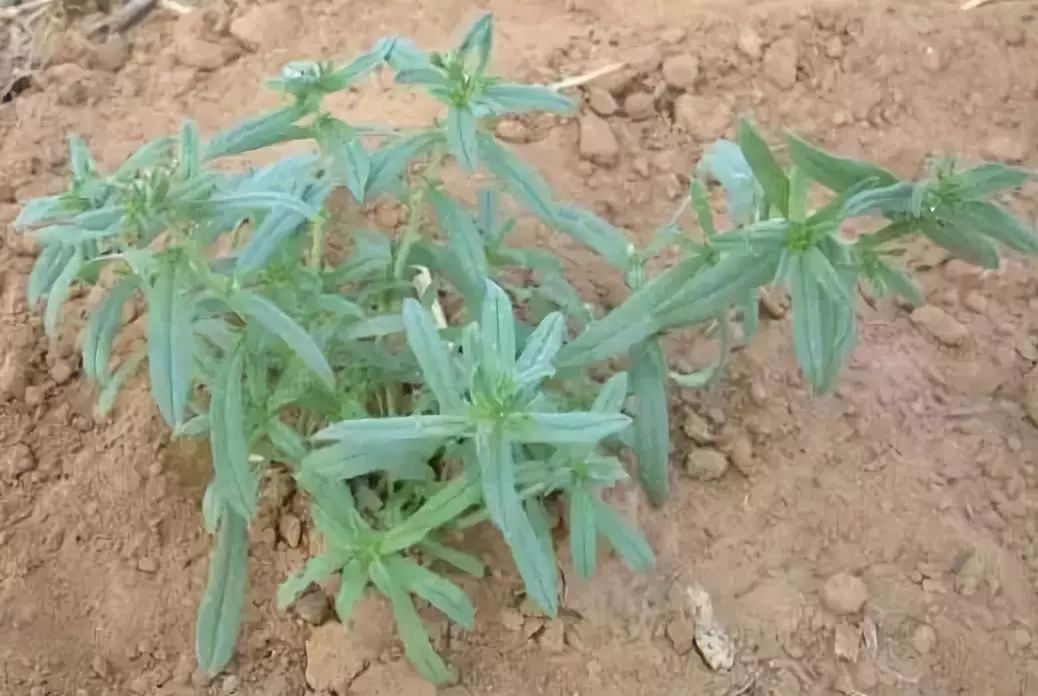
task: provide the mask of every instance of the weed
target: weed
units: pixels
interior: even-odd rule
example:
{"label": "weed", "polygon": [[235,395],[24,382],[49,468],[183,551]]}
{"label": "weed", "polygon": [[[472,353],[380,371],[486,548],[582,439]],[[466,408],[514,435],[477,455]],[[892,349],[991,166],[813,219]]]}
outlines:
{"label": "weed", "polygon": [[[67,192],[31,201],[17,219],[43,246],[29,281],[30,302],[46,301],[44,326],[53,335],[73,284],[101,284],[107,292],[90,317],[83,340],[83,372],[100,386],[99,412],[108,412],[120,387],[146,358],[154,402],[176,436],[209,436],[215,471],[202,503],[205,526],[217,538],[196,628],[200,667],[217,673],[234,655],[245,595],[247,539],[265,469],[275,461],[289,467],[312,501],[312,519],[326,549],[282,583],[277,600],[286,608],[313,582],[341,575],[335,610],[343,622],[370,585],[389,600],[408,657],[427,680],[449,683],[456,675],[433,649],[413,601],[418,596],[462,626],[473,627],[475,610],[465,593],[442,572],[447,566],[480,577],[482,561],[449,545],[452,533],[488,519],[503,535],[530,597],[549,615],[557,614],[559,581],[546,499],[556,494],[566,508],[573,565],[583,577],[594,574],[600,536],[635,570],[651,568],[654,557],[644,537],[603,500],[602,491],[628,478],[617,454],[633,448],[642,484],[655,505],[666,499],[669,455],[668,382],[698,388],[718,377],[726,357],[729,320],[738,313],[748,339],[757,331],[760,287],[778,283],[792,295],[794,347],[803,375],[816,393],[828,391],[855,340],[855,300],[859,280],[919,304],[923,294],[892,262],[897,243],[918,232],[967,261],[994,268],[999,244],[1033,255],[1038,238],[989,196],[1025,182],[1028,172],[991,163],[963,170],[942,160],[923,181],[909,182],[873,165],[830,155],[792,136],[789,168],[783,168],[750,122],[741,122],[738,143],[719,141],[706,153],[684,206],[644,250],[631,243],[626,233],[578,206],[557,202],[544,180],[493,137],[495,118],[530,111],[572,112],[571,101],[549,88],[505,82],[486,73],[493,35],[489,16],[479,19],[450,53],[425,53],[402,37],[387,38],[347,65],[292,63],[271,83],[290,103],[203,141],[191,122],[175,137],[146,144],[112,174],[100,173],[81,139],[71,139],[72,180]],[[504,191],[545,225],[580,240],[624,275],[632,293],[612,312],[596,315],[584,304],[550,251],[509,245],[514,220],[501,218],[498,199]],[[322,108],[322,99],[386,65],[399,83],[419,87],[446,106],[445,121],[410,131],[350,124]],[[714,321],[721,327],[722,349],[718,362],[690,375],[670,372],[659,339],[672,330]],[[148,309],[148,348],[111,365],[125,305],[142,297]],[[290,141],[309,143],[304,153],[283,157],[267,167],[229,175],[213,161]],[[363,226],[363,207],[386,197],[406,206],[408,221],[393,239]],[[448,191],[439,173],[451,166],[492,178],[472,212]],[[722,184],[734,229],[717,230],[703,181]],[[840,234],[845,219],[867,215],[886,217],[888,226],[852,241]],[[597,385],[588,371],[608,359],[627,355],[630,368]],[[648,262],[673,247],[681,251],[676,263],[652,278]],[[816,211],[807,206],[811,181],[832,191],[832,199]],[[686,206],[694,211],[702,236],[688,236],[677,227]],[[448,317],[438,301],[442,292],[457,295],[462,308]],[[518,268],[537,279],[530,285],[509,284]],[[344,211],[328,203],[334,190],[347,200]]]}

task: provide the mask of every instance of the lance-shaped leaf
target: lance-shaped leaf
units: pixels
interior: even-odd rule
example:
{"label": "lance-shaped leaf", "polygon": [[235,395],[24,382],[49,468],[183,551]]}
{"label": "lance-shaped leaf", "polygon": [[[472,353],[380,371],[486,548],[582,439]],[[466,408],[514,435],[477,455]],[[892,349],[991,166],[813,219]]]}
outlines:
{"label": "lance-shaped leaf", "polygon": [[427,601],[456,623],[470,630],[474,628],[475,618],[475,610],[469,598],[462,589],[447,579],[408,559],[401,556],[391,556],[384,559],[385,565],[393,576],[405,589]]}
{"label": "lance-shaped leaf", "polygon": [[1038,236],[1033,229],[1003,207],[994,203],[978,201],[965,201],[953,207],[943,218],[954,221],[963,228],[973,227],[976,233],[986,236],[1020,252],[1031,255],[1038,253]]}
{"label": "lance-shaped leaf", "polygon": [[633,429],[633,448],[638,459],[638,477],[650,500],[654,505],[659,506],[666,500],[669,489],[669,416],[666,387],[667,383],[667,368],[664,353],[655,339],[639,343],[631,350],[630,373],[631,386],[637,409]]}
{"label": "lance-shaped leaf", "polygon": [[589,579],[593,576],[596,564],[597,540],[597,532],[595,522],[595,512],[591,494],[581,487],[576,487],[569,492],[568,499],[570,547],[574,565],[578,573],[585,579]]}
{"label": "lance-shaped leaf", "polygon": [[221,526],[217,533],[216,548],[210,560],[209,577],[206,591],[199,609],[196,630],[196,651],[200,668],[211,675],[220,672],[233,657],[241,622],[244,603],[248,548],[247,521],[233,512],[227,512],[221,516]]}
{"label": "lance-shaped leaf", "polygon": [[946,249],[960,259],[985,268],[996,269],[999,265],[998,250],[990,240],[975,233],[974,229],[963,227],[956,219],[936,219],[924,217],[918,221],[920,232],[936,244]]}
{"label": "lance-shaped leaf", "polygon": [[621,518],[612,507],[598,499],[592,499],[597,528],[621,558],[634,571],[649,571],[655,564],[655,557],[648,543],[639,531]]}
{"label": "lance-shaped leaf", "polygon": [[424,502],[420,508],[413,513],[405,520],[385,533],[379,547],[381,552],[386,554],[407,549],[420,542],[433,531],[457,519],[464,512],[478,503],[482,496],[480,486],[463,478],[458,478],[446,484]]}
{"label": "lance-shaped leaf", "polygon": [[481,578],[485,573],[485,565],[475,556],[427,539],[420,543],[421,550],[430,557],[448,564],[474,577]]}
{"label": "lance-shaped leaf", "polygon": [[335,163],[341,171],[341,175],[347,188],[359,203],[364,203],[366,199],[366,190],[372,167],[371,157],[365,148],[359,138],[354,137],[347,141],[335,154]]}
{"label": "lance-shaped leaf", "polygon": [[339,591],[337,592],[334,603],[336,614],[344,625],[350,620],[356,602],[362,598],[369,581],[368,573],[360,559],[352,559],[342,569]]}
{"label": "lance-shaped leaf", "polygon": [[122,322],[123,309],[138,287],[137,280],[132,277],[125,277],[115,285],[92,315],[86,327],[83,340],[82,355],[84,374],[88,379],[104,382],[107,378],[113,340]]}
{"label": "lance-shaped leaf", "polygon": [[72,286],[83,265],[83,259],[80,247],[77,247],[57,276],[49,289],[44,317],[44,328],[47,335],[52,336],[56,335],[61,312]]}
{"label": "lance-shaped leaf", "polygon": [[842,193],[864,181],[872,181],[875,188],[893,185],[899,181],[898,177],[888,170],[868,162],[835,156],[794,135],[790,135],[788,139],[793,162],[811,178],[837,193]]}
{"label": "lance-shaped leaf", "polygon": [[308,132],[294,124],[307,112],[304,104],[298,102],[294,104],[246,121],[216,135],[209,143],[205,150],[205,159],[210,160],[224,156],[243,153],[262,148],[276,143],[298,139],[308,136]]}
{"label": "lance-shaped leaf", "polygon": [[547,112],[563,114],[571,114],[575,109],[574,101],[550,88],[542,86],[507,83],[493,83],[484,89],[477,102],[487,105],[494,114],[517,114],[531,112]]}
{"label": "lance-shaped leaf", "polygon": [[698,176],[717,181],[725,191],[728,213],[733,222],[738,225],[744,225],[752,222],[757,211],[760,188],[754,177],[753,171],[738,145],[728,140],[721,139],[715,142],[707,148],[697,168]]}
{"label": "lance-shaped leaf", "polygon": [[769,204],[779,210],[783,215],[787,215],[790,188],[788,179],[766,143],[750,120],[742,119],[738,126],[739,145],[744,156],[762,189]]}
{"label": "lance-shaped leaf", "polygon": [[154,284],[148,291],[148,356],[151,390],[161,413],[168,424],[175,428],[181,424],[193,379],[193,334],[192,325],[195,308],[192,297],[186,292],[189,279],[187,269],[182,268],[180,259],[171,259],[161,264]]}
{"label": "lance-shaped leaf", "polygon": [[36,305],[42,297],[49,293],[55,281],[68,264],[75,252],[75,248],[54,244],[45,247],[37,258],[30,273],[27,290],[27,298],[30,305]]}
{"label": "lance-shaped leaf", "polygon": [[431,646],[425,627],[402,583],[381,560],[376,560],[369,567],[370,578],[377,588],[390,602],[396,623],[398,633],[403,643],[406,655],[421,676],[435,684],[445,684],[454,681],[456,677],[455,672],[447,666]]}
{"label": "lance-shaped leaf", "polygon": [[632,422],[628,416],[618,413],[567,412],[565,413],[528,413],[515,415],[509,423],[507,433],[515,442],[530,443],[573,444],[591,444],[624,430]]}
{"label": "lance-shaped leaf", "polygon": [[441,445],[440,441],[419,439],[400,442],[358,445],[350,441],[341,442],[314,450],[304,456],[300,464],[301,469],[318,475],[342,479],[350,479],[377,471],[386,471],[399,480],[425,480],[429,478],[428,461]]}
{"label": "lance-shaped leaf", "polygon": [[555,204],[549,187],[542,177],[489,135],[480,133],[479,138],[479,150],[482,163],[497,177],[515,199],[543,222],[550,225],[555,222],[557,208]]}
{"label": "lance-shaped leaf", "polygon": [[1014,189],[1020,187],[1030,179],[1036,177],[1034,173],[1024,169],[1005,165],[998,163],[986,163],[957,174],[957,181],[960,195],[967,199],[980,200],[986,199],[993,194],[1008,189]]}
{"label": "lance-shaped leaf", "polygon": [[367,52],[362,54],[343,67],[326,75],[321,79],[320,84],[322,91],[330,92],[342,90],[355,83],[358,79],[382,65],[394,47],[397,40],[382,38]]}
{"label": "lance-shaped leaf", "polygon": [[592,212],[576,205],[569,204],[556,207],[555,214],[555,226],[561,231],[566,233],[590,247],[615,267],[624,270],[629,266],[631,245],[623,230],[610,224]]}
{"label": "lance-shaped leaf", "polygon": [[464,434],[469,428],[468,417],[447,415],[417,415],[402,417],[371,418],[341,421],[328,426],[314,435],[313,439],[317,441],[332,441],[337,440],[365,446],[387,443],[422,440],[427,441],[441,441]]}
{"label": "lance-shaped leaf", "polygon": [[430,314],[414,299],[409,298],[404,301],[403,318],[407,341],[421,368],[426,381],[439,403],[442,413],[457,413],[463,408],[463,402],[449,352],[445,343],[440,339],[438,331]]}
{"label": "lance-shaped leaf", "polygon": [[510,298],[500,287],[488,279],[485,284],[485,292],[481,315],[480,327],[482,358],[481,366],[491,378],[510,374],[515,365],[516,353],[515,321]]}
{"label": "lance-shaped leaf", "polygon": [[243,347],[238,347],[224,368],[223,379],[214,387],[209,409],[210,437],[215,480],[220,495],[237,514],[248,520],[254,512],[259,481],[249,461],[247,426],[243,390]]}
{"label": "lance-shaped leaf", "polygon": [[468,30],[457,48],[457,56],[463,63],[466,69],[477,74],[482,74],[488,62],[492,46],[493,37],[492,14],[486,13],[478,18]]}
{"label": "lance-shaped leaf", "polygon": [[479,163],[479,140],[477,136],[477,122],[472,110],[468,105],[452,105],[449,109],[445,126],[448,149],[465,171],[471,172],[475,170]]}
{"label": "lance-shaped leaf", "polygon": [[334,550],[314,557],[308,560],[301,569],[293,573],[278,586],[276,597],[277,606],[279,610],[285,610],[301,596],[311,584],[319,583],[343,567],[347,560],[342,551]]}
{"label": "lance-shaped leaf", "polygon": [[507,536],[511,533],[508,526],[519,506],[519,501],[515,486],[515,466],[511,441],[506,435],[502,428],[495,426],[483,426],[476,432],[476,457],[479,464],[484,502],[493,523]]}
{"label": "lance-shaped leaf", "polygon": [[301,326],[272,302],[261,296],[246,290],[239,290],[231,296],[229,303],[233,310],[256,322],[272,334],[281,338],[310,368],[328,388],[334,390],[335,386],[335,376],[326,358],[312,336]]}
{"label": "lance-shaped leaf", "polygon": [[521,380],[523,373],[540,368],[551,368],[552,364],[564,341],[566,327],[564,316],[559,312],[552,312],[545,317],[529,336],[516,363],[515,369]]}
{"label": "lance-shaped leaf", "polygon": [[[448,234],[448,250],[455,259],[465,280],[464,286],[457,288],[467,296],[474,295],[476,300],[481,300],[484,279],[490,275],[482,236],[471,217],[454,199],[438,190],[432,189],[428,192],[429,201],[433,207],[440,225]],[[473,310],[478,309],[478,304]]]}
{"label": "lance-shaped leaf", "polygon": [[558,592],[559,582],[557,562],[554,556],[550,522],[543,504],[539,498],[534,497],[528,500],[524,506],[515,508],[515,520],[511,524],[512,534],[506,538],[520,574],[523,579],[527,594],[549,617],[556,617],[558,610]]}
{"label": "lance-shaped leaf", "polygon": [[423,131],[394,141],[381,147],[372,153],[369,175],[367,180],[366,197],[372,197],[386,193],[394,189],[412,161],[420,154],[428,150],[443,139],[443,133],[438,130],[433,131]]}
{"label": "lance-shaped leaf", "polygon": [[428,54],[418,48],[411,39],[397,36],[392,38],[392,42],[388,54],[385,59],[392,69],[396,71],[430,66]]}

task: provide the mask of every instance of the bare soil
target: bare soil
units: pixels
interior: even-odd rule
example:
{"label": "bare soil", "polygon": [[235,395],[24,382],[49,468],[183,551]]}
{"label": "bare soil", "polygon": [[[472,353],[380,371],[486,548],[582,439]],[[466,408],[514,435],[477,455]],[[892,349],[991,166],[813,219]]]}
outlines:
{"label": "bare soil", "polygon": [[[182,118],[195,118],[207,133],[277,102],[259,83],[290,59],[350,56],[386,33],[410,34],[426,45],[442,44],[481,7],[496,12],[498,71],[526,79],[549,82],[622,59],[632,67],[590,84],[609,130],[591,162],[576,119],[535,116],[509,126],[508,134],[561,192],[645,237],[669,216],[704,145],[731,130],[738,114],[751,113],[776,134],[784,127],[851,155],[863,154],[909,176],[931,155],[948,152],[1038,165],[1038,2],[996,2],[962,13],[956,1],[873,2],[528,0],[524,2],[276,0],[210,8],[179,19],[157,11],[120,43],[92,44],[68,30],[47,41],[47,68],[0,109],[0,594],[0,694],[141,695],[436,694],[403,663],[384,605],[369,599],[352,626],[315,625],[273,607],[275,584],[310,554],[305,502],[284,474],[274,472],[252,532],[250,596],[240,650],[228,673],[211,682],[193,673],[193,625],[210,543],[200,524],[200,499],[210,464],[205,444],[169,441],[141,379],[125,391],[110,422],[93,421],[91,388],[80,378],[75,333],[92,298],[84,294],[67,309],[67,332],[51,345],[23,295],[35,250],[6,225],[26,199],[62,188],[69,132],[84,136],[103,165],[114,166],[144,140],[176,131]],[[517,575],[491,533],[468,540],[494,567],[488,582],[468,584],[478,606],[478,629],[470,634],[438,624],[439,646],[461,670],[462,685],[439,691],[452,696],[674,695],[1015,696],[1038,693],[1038,474],[1037,279],[1032,265],[1009,258],[998,271],[978,275],[922,246],[911,257],[937,315],[915,317],[894,303],[861,303],[862,338],[835,396],[811,399],[798,376],[784,319],[766,321],[759,339],[739,352],[723,382],[706,392],[672,390],[674,497],[663,510],[650,509],[634,486],[616,496],[645,530],[659,557],[656,572],[636,577],[611,560],[590,584],[564,568],[566,612],[550,623],[519,601]],[[712,672],[693,648],[686,587],[703,585],[739,649],[732,672]],[[427,101],[372,83],[331,102],[350,120],[411,123],[433,114]],[[618,280],[594,271],[584,250],[530,227],[530,238],[558,250],[584,292],[608,304],[620,296]],[[719,480],[695,480],[685,473],[686,456],[713,447],[732,462]],[[672,365],[691,367],[711,356],[711,342],[690,337],[669,344]],[[687,99],[663,87],[665,60],[681,54]],[[1011,203],[1033,220],[1038,210],[1036,191],[1027,189]],[[970,337],[953,347],[936,322],[967,327]]]}

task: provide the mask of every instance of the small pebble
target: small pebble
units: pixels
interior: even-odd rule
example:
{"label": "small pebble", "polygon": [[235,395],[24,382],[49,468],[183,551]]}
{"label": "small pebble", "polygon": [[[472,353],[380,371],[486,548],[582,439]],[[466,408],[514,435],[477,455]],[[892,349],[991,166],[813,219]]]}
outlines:
{"label": "small pebble", "polygon": [[716,480],[722,478],[726,472],[729,464],[727,457],[718,450],[711,448],[697,448],[690,452],[686,458],[685,467],[686,474],[695,480]]}
{"label": "small pebble", "polygon": [[921,655],[926,655],[930,653],[936,645],[937,639],[935,630],[930,626],[926,624],[920,624],[913,632],[911,638],[911,642],[916,651]]}
{"label": "small pebble", "polygon": [[824,584],[822,590],[822,600],[827,609],[837,615],[844,615],[857,613],[862,609],[869,597],[868,589],[864,582],[858,577],[846,572],[840,572],[831,576]]}

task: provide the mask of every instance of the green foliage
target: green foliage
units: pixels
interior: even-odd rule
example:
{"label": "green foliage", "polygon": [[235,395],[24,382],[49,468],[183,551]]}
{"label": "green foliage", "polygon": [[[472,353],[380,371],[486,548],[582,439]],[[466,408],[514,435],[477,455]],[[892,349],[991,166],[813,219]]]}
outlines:
{"label": "green foliage", "polygon": [[[29,279],[29,302],[45,302],[45,328],[56,332],[65,299],[75,284],[100,284],[103,296],[87,323],[83,344],[83,371],[99,387],[98,412],[110,411],[119,389],[146,359],[153,400],[176,436],[209,436],[215,471],[203,503],[204,525],[217,538],[196,627],[201,667],[216,673],[233,657],[245,598],[248,531],[267,466],[287,466],[311,500],[313,522],[326,550],[282,583],[277,603],[286,608],[314,582],[339,574],[335,609],[344,622],[365,592],[381,592],[390,602],[407,655],[424,677],[442,684],[456,676],[431,645],[413,598],[423,599],[461,627],[474,626],[475,608],[449,572],[483,575],[482,561],[446,543],[452,533],[487,520],[501,532],[530,597],[552,616],[559,608],[559,575],[548,506],[558,502],[567,519],[569,548],[578,574],[591,576],[600,560],[602,539],[631,569],[646,570],[655,562],[646,539],[608,504],[603,492],[629,477],[618,456],[624,447],[634,450],[640,480],[654,505],[667,499],[669,471],[668,385],[671,378],[684,387],[705,387],[723,373],[731,320],[741,320],[747,339],[757,331],[759,289],[773,283],[791,294],[793,343],[804,378],[818,394],[830,390],[856,336],[855,295],[860,281],[920,304],[926,298],[893,261],[897,243],[917,232],[969,262],[997,266],[999,245],[1033,255],[1038,245],[1034,231],[988,197],[1023,183],[1030,173],[992,163],[964,170],[942,160],[917,183],[867,163],[836,157],[792,136],[785,165],[749,121],[740,124],[738,144],[721,140],[707,150],[687,199],[703,235],[685,235],[679,212],[645,249],[635,246],[626,232],[576,205],[557,201],[544,179],[493,137],[496,117],[536,110],[569,112],[571,101],[547,87],[508,83],[488,73],[494,29],[487,15],[475,23],[451,52],[426,53],[404,38],[389,37],[349,63],[290,63],[271,84],[289,103],[204,140],[191,123],[178,136],[146,144],[111,175],[99,170],[80,138],[70,141],[71,182],[66,192],[27,203],[18,220],[44,246]],[[446,106],[446,120],[414,131],[353,126],[322,109],[322,100],[384,65]],[[607,314],[585,305],[550,250],[509,246],[514,220],[500,218],[500,195],[507,194],[546,225],[589,247],[628,281],[629,298]],[[661,340],[670,330],[716,324],[722,346],[717,361],[687,375],[669,371]],[[309,150],[238,174],[213,161],[288,141],[302,141]],[[408,222],[393,239],[363,226],[364,206],[387,196],[407,206]],[[148,348],[124,356],[117,348],[124,307],[140,299],[148,306]],[[474,211],[444,185],[441,169],[454,166],[484,181]],[[852,241],[840,233],[845,219],[866,215],[887,218],[887,227]],[[724,187],[732,228],[718,229],[705,182]],[[629,369],[597,385],[590,370],[619,355],[628,357]],[[681,253],[676,263],[654,276],[648,261],[672,247]],[[813,182],[832,191],[832,200],[816,210],[809,205]],[[461,301],[448,317],[438,299],[447,294]]]}

